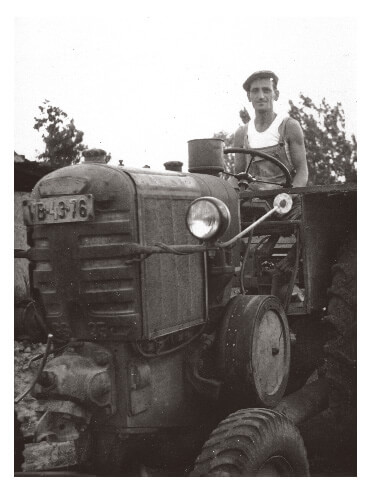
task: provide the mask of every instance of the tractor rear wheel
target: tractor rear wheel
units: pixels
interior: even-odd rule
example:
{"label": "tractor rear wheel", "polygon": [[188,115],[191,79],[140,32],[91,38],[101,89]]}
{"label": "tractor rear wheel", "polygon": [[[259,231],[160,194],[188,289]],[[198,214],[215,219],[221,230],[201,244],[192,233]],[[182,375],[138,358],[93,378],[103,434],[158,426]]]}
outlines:
{"label": "tractor rear wheel", "polygon": [[325,346],[325,370],[329,383],[330,394],[328,415],[329,425],[325,439],[326,443],[323,449],[328,458],[331,458],[336,467],[344,476],[346,472],[352,475],[356,475],[357,467],[356,463],[357,453],[357,387],[356,383],[357,373],[356,363],[357,355],[357,279],[356,261],[357,255],[357,249],[356,238],[348,238],[340,250],[337,263],[332,267],[332,282],[329,292],[328,314],[325,318],[333,330],[333,334]]}
{"label": "tractor rear wheel", "polygon": [[329,291],[328,315],[324,318],[332,327],[335,333],[325,346],[326,360],[326,374],[334,388],[344,395],[345,400],[351,405],[355,404],[356,384],[356,319],[357,271],[356,267],[357,249],[356,238],[349,238],[340,250],[337,263],[332,268],[332,284]]}
{"label": "tractor rear wheel", "polygon": [[233,477],[294,476],[309,476],[309,469],[306,450],[301,436],[297,428],[290,420],[280,413],[269,409],[253,408],[238,411],[230,415],[217,426],[210,436],[196,462],[191,476],[229,476]]}

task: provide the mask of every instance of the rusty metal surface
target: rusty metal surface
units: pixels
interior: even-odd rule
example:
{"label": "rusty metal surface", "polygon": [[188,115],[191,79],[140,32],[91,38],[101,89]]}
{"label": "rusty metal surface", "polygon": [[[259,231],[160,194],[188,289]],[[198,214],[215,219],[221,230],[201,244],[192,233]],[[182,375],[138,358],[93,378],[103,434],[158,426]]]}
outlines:
{"label": "rusty metal surface", "polygon": [[[233,220],[223,238],[228,238],[239,231],[238,195],[230,185],[218,178],[209,176],[121,169],[99,164],[85,164],[58,170],[44,178],[38,183],[33,194],[34,199],[72,194],[91,194],[94,199],[94,220],[81,223],[34,225],[30,239],[34,263],[32,267],[32,282],[45,307],[47,323],[58,339],[66,339],[71,336],[86,339],[128,339],[151,338],[203,323],[207,319],[206,279],[203,253],[181,256],[168,255],[154,256],[140,262],[132,262],[133,255],[126,259],[123,247],[136,242],[148,247],[157,243],[193,245],[199,244],[188,231],[185,224],[185,214],[188,206],[195,198],[205,195],[212,195],[221,199],[230,207]],[[238,258],[236,253],[231,265],[238,265]]]}
{"label": "rusty metal surface", "polygon": [[[45,365],[34,391],[35,397],[42,398],[46,395],[55,400],[70,399],[74,402],[82,404],[88,408],[98,408],[105,409],[106,414],[115,413],[116,408],[115,397],[114,367],[112,354],[103,347],[89,342],[72,342],[61,355],[56,356]],[[51,410],[55,412],[59,410]]]}
{"label": "rusty metal surface", "polygon": [[[144,261],[141,265],[142,287],[142,303],[144,334],[149,338],[172,332],[176,330],[202,323],[206,320],[207,315],[206,310],[204,270],[204,258],[202,252],[193,255],[179,256],[170,254],[166,255],[154,255]],[[187,208],[191,201],[189,194],[175,198],[171,192],[161,197],[152,197],[155,192],[146,186],[139,190],[140,211],[142,218],[140,231],[141,235],[140,244],[151,245],[160,242],[170,245],[181,244],[198,244],[197,240],[190,235],[185,226],[185,215]],[[179,184],[179,193],[183,189]]]}
{"label": "rusty metal surface", "polygon": [[[160,242],[170,245],[184,244],[195,245],[199,243],[186,229],[185,218],[188,205],[195,199],[202,196],[214,196],[225,202],[230,208],[232,219],[231,225],[222,238],[230,238],[239,230],[239,219],[237,194],[229,184],[214,176],[165,173],[138,172],[131,171],[130,175],[136,185],[139,217],[139,240],[142,245],[153,245]],[[145,337],[151,338],[202,323],[207,319],[206,282],[203,254],[195,254],[186,256],[171,255],[151,256],[141,264],[143,323],[143,332]],[[239,262],[236,256],[231,261],[235,266]]]}
{"label": "rusty metal surface", "polygon": [[126,265],[125,260],[117,254],[117,248],[123,243],[137,240],[136,228],[137,216],[135,208],[134,189],[131,180],[116,169],[96,164],[94,165],[79,165],[59,170],[41,180],[35,188],[33,195],[36,199],[43,193],[48,196],[54,193],[65,194],[79,192],[92,194],[94,198],[95,212],[95,220],[79,224],[72,223],[63,225],[39,225],[33,228],[29,241],[38,260],[32,265],[32,283],[44,306],[47,324],[58,339],[66,339],[72,336],[87,339],[97,339],[139,337],[141,334],[139,288],[139,271],[137,265]]}
{"label": "rusty metal surface", "polygon": [[224,140],[216,138],[212,138],[210,139],[196,139],[188,141],[188,150],[189,160],[188,167],[190,172],[197,173],[210,173],[217,174],[225,170],[223,154]]}
{"label": "rusty metal surface", "polygon": [[[342,184],[322,185],[302,187],[288,188],[280,188],[280,192],[284,192],[288,193],[309,195],[316,194],[328,194],[335,195],[333,194],[356,193],[357,191],[357,183],[349,183],[347,184]],[[265,198],[266,197],[274,197],[278,192],[277,188],[276,190],[245,191],[240,193],[240,198],[243,199],[247,198],[248,199],[255,197]]]}

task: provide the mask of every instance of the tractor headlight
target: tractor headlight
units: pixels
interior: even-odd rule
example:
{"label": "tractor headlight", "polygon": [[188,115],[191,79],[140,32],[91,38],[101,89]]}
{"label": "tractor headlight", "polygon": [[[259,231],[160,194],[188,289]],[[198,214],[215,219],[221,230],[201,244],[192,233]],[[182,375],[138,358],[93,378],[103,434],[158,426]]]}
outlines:
{"label": "tractor headlight", "polygon": [[229,209],[223,201],[213,197],[203,197],[197,199],[190,204],[186,216],[186,224],[191,234],[195,237],[202,240],[208,240],[215,239],[222,236],[226,231],[230,224],[231,217]]}

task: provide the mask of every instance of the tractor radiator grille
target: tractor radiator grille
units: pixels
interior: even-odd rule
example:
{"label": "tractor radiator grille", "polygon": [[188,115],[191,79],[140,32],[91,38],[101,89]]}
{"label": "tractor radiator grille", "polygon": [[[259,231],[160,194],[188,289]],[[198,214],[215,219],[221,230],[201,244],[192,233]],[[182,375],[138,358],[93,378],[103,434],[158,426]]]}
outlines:
{"label": "tractor radiator grille", "polygon": [[43,225],[35,227],[32,238],[37,260],[32,271],[33,285],[44,307],[46,320],[52,333],[63,339],[72,336],[83,339],[129,339],[138,338],[140,329],[138,266],[126,264],[126,260],[118,254],[120,245],[133,241],[134,236],[132,223],[127,211],[97,211],[94,222]]}

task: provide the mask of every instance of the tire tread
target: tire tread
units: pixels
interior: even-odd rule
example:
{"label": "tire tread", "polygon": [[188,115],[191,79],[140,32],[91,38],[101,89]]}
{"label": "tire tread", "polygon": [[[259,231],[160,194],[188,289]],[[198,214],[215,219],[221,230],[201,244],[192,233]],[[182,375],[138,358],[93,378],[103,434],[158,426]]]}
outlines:
{"label": "tire tread", "polygon": [[[308,476],[309,472],[305,447],[299,431],[283,414],[269,409],[256,408],[241,410],[230,415],[227,419],[223,420],[213,432],[205,444],[201,453],[197,458],[192,476],[212,476],[224,474],[232,468],[237,472],[235,476],[253,476],[259,458],[266,455],[265,451],[272,446],[280,451],[286,445],[292,448],[291,458],[298,458],[297,465],[298,474]],[[230,426],[227,430],[226,424]]]}

